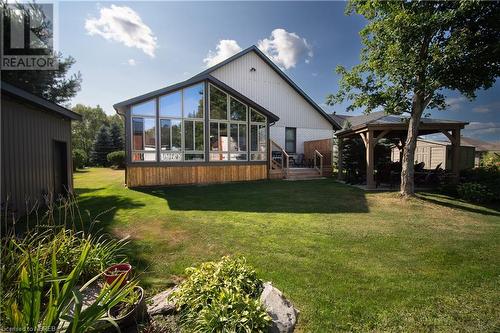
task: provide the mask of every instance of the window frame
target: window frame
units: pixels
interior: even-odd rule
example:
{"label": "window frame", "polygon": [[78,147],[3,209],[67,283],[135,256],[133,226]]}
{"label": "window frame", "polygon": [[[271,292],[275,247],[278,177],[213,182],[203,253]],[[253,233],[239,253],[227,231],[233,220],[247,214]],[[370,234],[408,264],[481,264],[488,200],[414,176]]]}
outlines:
{"label": "window frame", "polygon": [[[290,154],[295,154],[297,150],[297,128],[293,127],[285,127],[285,151]],[[291,141],[287,139],[287,131],[289,130],[293,130],[294,136],[293,143],[294,147],[293,151],[289,151],[287,148],[287,142]]]}
{"label": "window frame", "polygon": [[[131,153],[130,160],[133,163],[153,163],[158,162],[158,124],[157,120],[158,108],[157,98],[153,98],[146,101],[141,102],[131,106],[130,107],[130,144]],[[145,128],[144,123],[146,119],[150,119],[154,120],[155,128],[154,137],[155,135],[155,147],[154,151],[148,150],[136,150],[134,147],[134,118],[138,118],[143,120],[143,129],[142,133],[143,139],[143,143],[145,143]],[[134,106],[145,104],[150,102],[154,101],[155,112],[155,116],[144,114],[134,114],[133,111]],[[155,155],[154,160],[134,160],[134,154],[138,154],[153,153],[153,151]]]}
{"label": "window frame", "polygon": [[[248,131],[249,139],[248,145],[249,155],[249,160],[256,162],[268,161],[268,149],[269,151],[268,142],[269,138],[267,117],[263,115],[255,109],[250,107],[249,110],[250,117],[249,120],[249,127]],[[266,134],[266,139],[265,150],[264,152],[258,151],[252,151],[252,144],[251,129],[252,125],[257,126],[257,149],[259,148],[260,142],[260,137],[259,130],[260,126],[264,126]],[[264,116],[264,122],[251,121],[251,112],[253,111],[260,115]],[[264,154],[265,158],[264,159],[252,160],[251,156],[255,154]]]}

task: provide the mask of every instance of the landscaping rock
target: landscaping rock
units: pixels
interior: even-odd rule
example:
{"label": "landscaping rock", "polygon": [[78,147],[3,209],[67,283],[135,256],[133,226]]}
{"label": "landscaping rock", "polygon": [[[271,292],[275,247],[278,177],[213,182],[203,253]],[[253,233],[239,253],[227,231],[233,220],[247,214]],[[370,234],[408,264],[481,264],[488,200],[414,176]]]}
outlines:
{"label": "landscaping rock", "polygon": [[272,286],[271,282],[265,282],[263,285],[264,289],[261,294],[260,300],[268,314],[272,319],[272,324],[269,329],[269,333],[293,333],[296,324],[299,312],[292,304],[292,303],[285,298],[280,290]]}
{"label": "landscaping rock", "polygon": [[149,301],[147,307],[147,311],[150,316],[170,314],[174,312],[176,308],[174,303],[167,299],[171,294],[177,287],[173,287],[157,294]]}

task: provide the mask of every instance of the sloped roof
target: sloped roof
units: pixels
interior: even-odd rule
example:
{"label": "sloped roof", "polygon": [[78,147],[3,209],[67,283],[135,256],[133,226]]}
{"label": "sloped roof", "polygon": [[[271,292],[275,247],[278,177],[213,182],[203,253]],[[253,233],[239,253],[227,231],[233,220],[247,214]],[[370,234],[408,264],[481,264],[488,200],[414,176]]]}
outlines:
{"label": "sloped roof", "polygon": [[470,146],[474,146],[476,149],[476,151],[500,151],[500,143],[488,142],[473,138],[467,137],[461,137],[461,144],[469,145]]}
{"label": "sloped roof", "polygon": [[[254,45],[252,45],[227,59],[211,67],[192,77],[185,81],[132,98],[114,105],[115,110],[118,112],[126,106],[146,100],[160,94],[164,94],[170,91],[176,90],[188,85],[201,81],[207,78],[215,78],[209,74],[221,67],[241,57],[250,52],[254,52],[265,62],[284,80],[332,125],[335,129],[340,129],[341,127],[299,87],[272,61]],[[267,110],[266,111],[278,119],[280,118],[278,117]]]}
{"label": "sloped roof", "polygon": [[59,105],[40,97],[30,93],[24,90],[2,81],[1,84],[1,91],[6,94],[17,98],[27,102],[47,111],[54,112],[66,118],[73,120],[81,120],[83,116]]}
{"label": "sloped roof", "polygon": [[[340,134],[354,129],[361,128],[368,125],[400,124],[404,123],[408,121],[408,117],[397,115],[391,115],[387,114],[383,111],[377,111],[379,112],[374,112],[357,116],[350,117],[344,120],[344,124],[347,124],[351,127],[345,128],[338,132]],[[421,118],[421,123],[426,124],[455,124],[464,125],[468,124],[467,122],[451,120],[428,118]]]}

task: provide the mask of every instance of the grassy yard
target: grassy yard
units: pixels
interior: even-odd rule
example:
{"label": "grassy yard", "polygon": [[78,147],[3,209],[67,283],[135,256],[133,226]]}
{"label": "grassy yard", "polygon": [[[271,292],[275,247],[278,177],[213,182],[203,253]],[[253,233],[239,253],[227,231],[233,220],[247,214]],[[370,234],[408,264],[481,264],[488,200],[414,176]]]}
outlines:
{"label": "grassy yard", "polygon": [[106,169],[90,169],[75,174],[75,185],[81,206],[95,214],[116,207],[99,217],[102,229],[119,236],[132,235],[133,260],[142,269],[148,269],[142,276],[143,285],[152,289],[161,288],[182,275],[185,268],[207,260],[218,259],[224,255],[244,255],[264,280],[270,280],[289,297],[301,311],[299,329],[306,332],[359,331],[460,331],[492,332],[500,330],[500,209],[481,207],[454,201],[444,196],[424,194],[409,202],[402,202],[395,193],[369,193],[337,183],[330,179],[295,182],[276,181],[134,190],[123,187],[124,172]]}

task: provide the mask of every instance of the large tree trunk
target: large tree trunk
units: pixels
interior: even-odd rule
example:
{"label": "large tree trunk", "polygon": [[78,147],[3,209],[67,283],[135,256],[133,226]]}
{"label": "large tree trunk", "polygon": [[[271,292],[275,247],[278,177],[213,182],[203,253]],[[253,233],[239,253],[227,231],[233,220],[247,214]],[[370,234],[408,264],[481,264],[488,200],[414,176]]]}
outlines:
{"label": "large tree trunk", "polygon": [[420,121],[424,108],[424,98],[420,93],[416,93],[413,98],[412,105],[412,111],[408,127],[407,137],[403,149],[400,193],[405,199],[414,195],[414,159]]}

